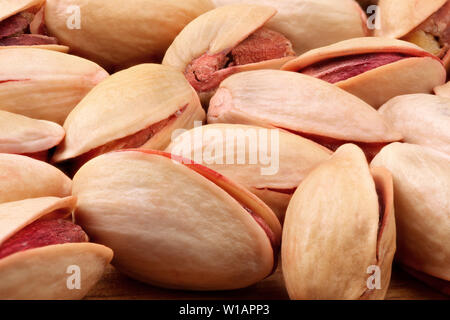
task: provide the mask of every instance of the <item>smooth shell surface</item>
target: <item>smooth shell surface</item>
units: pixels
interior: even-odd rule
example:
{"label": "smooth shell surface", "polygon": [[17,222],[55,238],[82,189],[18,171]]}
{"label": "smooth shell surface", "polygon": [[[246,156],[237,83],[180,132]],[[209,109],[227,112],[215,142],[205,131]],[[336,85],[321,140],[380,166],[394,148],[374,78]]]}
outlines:
{"label": "smooth shell surface", "polygon": [[439,96],[441,96],[445,98],[449,98],[450,100],[450,82],[447,82],[445,85],[439,86],[435,88],[434,89],[435,94]]}
{"label": "smooth shell surface", "polygon": [[34,7],[38,7],[42,5],[45,1],[46,0],[2,0],[0,3],[0,21],[2,21],[16,14],[31,8]]}

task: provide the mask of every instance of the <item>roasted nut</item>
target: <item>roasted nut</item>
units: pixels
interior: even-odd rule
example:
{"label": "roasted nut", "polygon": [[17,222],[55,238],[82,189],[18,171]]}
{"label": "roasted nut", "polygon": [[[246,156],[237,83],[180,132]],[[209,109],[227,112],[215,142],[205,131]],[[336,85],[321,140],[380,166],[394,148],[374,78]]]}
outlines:
{"label": "roasted nut", "polygon": [[434,89],[435,94],[442,97],[446,98],[450,98],[450,82],[447,82],[447,83],[441,86],[439,86],[435,88]]}
{"label": "roasted nut", "polygon": [[413,274],[433,285],[445,293],[450,294],[450,192],[450,157],[446,154],[418,145],[395,143],[385,147],[373,161],[371,166],[382,166],[391,171],[394,179],[395,205],[397,232],[397,246],[396,261],[414,271]]}
{"label": "roasted nut", "polygon": [[325,47],[309,51],[301,56],[285,64],[281,69],[298,72],[330,82],[364,100],[376,109],[393,97],[404,94],[421,93],[431,93],[433,88],[444,83],[446,78],[446,72],[440,60],[433,55],[410,43],[398,40],[372,37],[366,37],[347,40]]}
{"label": "roasted nut", "polygon": [[15,201],[31,198],[44,197],[48,196],[63,197],[70,196],[72,184],[71,180],[56,168],[44,162],[40,161],[24,156],[12,154],[6,154],[0,153],[0,203]]}
{"label": "roasted nut", "polygon": [[94,88],[74,109],[67,118],[64,124],[66,135],[64,141],[57,149],[53,159],[57,162],[73,159],[75,170],[91,158],[113,150],[129,148],[164,149],[170,142],[172,131],[181,128],[191,129],[194,125],[194,121],[202,121],[205,117],[205,113],[201,106],[198,96],[181,73],[170,67],[153,64],[143,64],[118,72]]}
{"label": "roasted nut", "polygon": [[160,151],[142,150],[114,151],[87,162],[75,175],[73,193],[79,200],[75,215],[77,221],[95,241],[111,247],[116,254],[112,264],[130,277],[158,286],[191,290],[224,290],[247,287],[270,275],[276,265],[276,259],[281,233],[281,227],[274,213],[260,200],[247,190],[208,168]]}
{"label": "roasted nut", "polygon": [[[393,201],[392,177],[388,171],[382,168],[369,169],[367,162],[362,151],[354,145],[344,145],[337,150],[331,159],[320,165],[307,176],[294,194],[286,212],[282,241],[282,265],[286,286],[291,299],[383,299],[389,286],[392,262],[395,250],[395,225]],[[379,266],[380,288],[368,289],[368,267]]]}
{"label": "roasted nut", "polygon": [[297,73],[275,70],[258,70],[234,75],[222,82],[217,92],[211,100],[208,112],[208,123],[236,123],[257,125],[270,128],[280,128],[295,133],[312,140],[332,150],[336,150],[340,145],[349,142],[359,145],[365,152],[368,158],[372,158],[383,146],[393,141],[398,141],[402,139],[401,135],[392,130],[377,111],[356,97],[324,81]]}
{"label": "roasted nut", "polygon": [[174,41],[167,51],[163,61],[164,65],[172,66],[185,73],[186,77],[199,94],[203,104],[207,105],[209,99],[222,80],[235,73],[247,70],[274,68],[278,69],[295,55],[292,48],[290,41],[281,34],[264,27],[267,22],[276,14],[276,10],[270,7],[255,5],[240,4],[221,7],[204,14],[187,25]]}
{"label": "roasted nut", "polygon": [[82,98],[98,83],[109,76],[104,70],[94,63],[84,59],[55,51],[30,48],[13,48],[0,50],[0,109],[37,119],[49,120],[62,124],[69,113]]}
{"label": "roasted nut", "polygon": [[[160,62],[165,52],[175,37],[190,21],[207,11],[213,9],[212,3],[208,0],[131,0],[118,2],[107,0],[86,1],[82,0],[47,0],[45,8],[45,21],[49,34],[53,35],[62,43],[70,47],[71,52],[96,62],[111,71],[115,69],[122,69],[145,62]],[[73,17],[74,28],[67,28],[67,22]],[[70,8],[79,8],[79,12],[67,13]],[[76,26],[77,19],[81,26]]]}
{"label": "roasted nut", "polygon": [[265,202],[276,214],[279,219],[283,221],[287,206],[292,195],[297,187],[311,169],[323,161],[329,158],[331,151],[311,141],[294,134],[279,130],[251,126],[227,124],[212,124],[193,129],[177,137],[166,150],[172,153],[202,164],[244,186]]}
{"label": "roasted nut", "polygon": [[402,134],[404,138],[404,142],[431,147],[435,149],[450,155],[450,99],[427,94],[402,95],[392,99],[380,108],[379,111],[387,121],[391,124],[394,129]]}
{"label": "roasted nut", "polygon": [[[88,243],[88,237],[80,227],[71,222],[71,215],[76,203],[76,198],[72,197],[62,198],[44,197],[0,204],[0,299],[81,299],[101,277],[105,268],[112,259],[112,251],[108,248],[98,244]],[[68,289],[68,268],[75,265],[80,268],[80,286],[75,290]]]}

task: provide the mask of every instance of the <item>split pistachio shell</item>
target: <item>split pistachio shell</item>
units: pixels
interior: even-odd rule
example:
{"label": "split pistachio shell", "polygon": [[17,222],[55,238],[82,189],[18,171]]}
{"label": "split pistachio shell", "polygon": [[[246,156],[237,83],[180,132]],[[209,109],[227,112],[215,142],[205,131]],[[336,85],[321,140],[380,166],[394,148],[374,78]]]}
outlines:
{"label": "split pistachio shell", "polygon": [[431,93],[433,88],[444,83],[446,78],[446,72],[441,62],[438,58],[415,45],[401,40],[372,37],[349,39],[326,47],[312,50],[285,64],[281,70],[300,72],[305,68],[324,61],[349,56],[382,53],[393,53],[405,55],[406,58],[372,69],[335,83],[339,87],[360,98],[375,108],[379,107],[393,97],[404,94],[423,93]]}
{"label": "split pistachio shell", "polygon": [[434,89],[435,94],[442,97],[446,98],[450,98],[450,82],[447,82],[445,85],[439,86],[435,88]]}
{"label": "split pistachio shell", "polygon": [[0,153],[0,203],[15,201],[30,198],[43,197],[47,196],[64,197],[70,195],[72,184],[71,180],[58,169],[42,161],[40,161],[24,156],[12,154],[6,154]]}
{"label": "split pistachio shell", "polygon": [[426,147],[410,144],[394,143],[384,148],[372,162],[371,166],[382,166],[391,171],[394,179],[395,203],[397,231],[397,249],[396,260],[402,264],[417,271],[442,280],[446,281],[449,288],[450,273],[450,156]]}
{"label": "split pistachio shell", "polygon": [[[79,200],[75,215],[77,221],[95,241],[111,247],[116,254],[112,264],[126,274],[141,281],[164,287],[193,290],[221,290],[241,288],[251,285],[271,274],[276,262],[273,247],[266,232],[271,233],[274,245],[278,246],[281,234],[281,227],[274,213],[260,200],[247,190],[206,167],[177,158],[161,151],[139,150],[129,150],[108,153],[95,158],[84,165],[75,175],[73,193]],[[264,230],[257,221],[265,225]]]}
{"label": "split pistachio shell", "polygon": [[189,130],[175,139],[166,150],[170,152],[184,157],[206,166],[242,185],[258,196],[277,214],[278,218],[282,221],[288,204],[292,194],[311,169],[323,161],[329,158],[331,151],[309,140],[287,132],[276,129],[269,130],[261,127],[229,124],[212,124]]}
{"label": "split pistachio shell", "polygon": [[54,156],[54,161],[61,161],[77,157],[91,150],[122,138],[129,137],[162,121],[174,117],[173,121],[168,121],[166,125],[157,132],[143,145],[135,146],[150,149],[164,149],[170,142],[172,131],[181,128],[192,128],[195,121],[202,121],[205,115],[196,92],[189,84],[182,73],[170,67],[154,64],[143,64],[122,71],[115,74],[95,87],[74,109],[67,118],[64,124],[66,136],[63,142],[58,148]]}
{"label": "split pistachio shell", "polygon": [[[381,168],[370,170],[362,151],[354,145],[344,145],[335,152],[331,159],[320,165],[303,181],[290,202],[285,219],[282,242],[282,260],[284,277],[289,296],[293,299],[383,299],[389,286],[392,262],[395,250],[395,226],[393,202],[392,178],[388,171]],[[368,289],[370,273],[368,267],[379,266],[380,289]],[[379,200],[383,205],[380,209]]]}
{"label": "split pistachio shell", "polygon": [[268,22],[266,26],[285,35],[292,42],[294,50],[298,55],[312,49],[324,46],[347,39],[366,36],[368,32],[366,26],[366,16],[357,3],[353,0],[348,0],[340,1],[338,6],[335,0],[286,0],[282,1],[272,0],[212,0],[216,5],[220,6],[238,3],[251,3],[270,6],[275,8],[279,12]]}
{"label": "split pistachio shell", "polygon": [[427,94],[402,95],[392,99],[382,106],[379,111],[383,116],[393,127],[396,131],[401,132],[404,138],[404,142],[431,147],[445,153],[450,154],[450,99]]}
{"label": "split pistachio shell", "polygon": [[82,98],[97,84],[109,76],[104,70],[93,62],[74,56],[54,51],[30,48],[15,48],[11,49],[0,50],[0,109],[37,119],[48,120],[62,124],[69,113]]}
{"label": "split pistachio shell", "polygon": [[[187,0],[183,1],[175,0],[134,0],[117,2],[106,0],[87,1],[83,0],[46,0],[45,19],[49,34],[57,37],[60,42],[70,47],[73,53],[79,55],[96,62],[108,69],[126,68],[136,64],[147,62],[160,62],[165,52],[175,37],[189,22],[205,12],[214,8],[210,0]],[[67,28],[68,21],[75,23],[74,28]],[[76,27],[76,21],[80,21],[80,28]],[[73,9],[79,8],[79,12]]]}
{"label": "split pistachio shell", "polygon": [[[71,243],[52,245],[21,251],[0,259],[0,299],[82,299],[90,289],[102,276],[105,268],[112,259],[112,251],[104,246],[86,242],[81,243]],[[76,198],[72,197],[62,198],[44,197],[0,204],[0,245],[13,235],[34,221],[51,216],[64,218],[71,215],[76,203]],[[80,289],[70,290],[67,285],[70,274],[66,272],[71,265],[80,267],[81,284]]]}

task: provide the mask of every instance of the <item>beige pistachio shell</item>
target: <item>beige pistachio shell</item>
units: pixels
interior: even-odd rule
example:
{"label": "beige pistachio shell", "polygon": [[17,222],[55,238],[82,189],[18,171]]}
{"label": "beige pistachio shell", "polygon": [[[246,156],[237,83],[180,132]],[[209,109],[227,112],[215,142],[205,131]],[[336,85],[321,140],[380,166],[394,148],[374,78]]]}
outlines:
{"label": "beige pistachio shell", "polygon": [[373,108],[361,100],[331,84],[315,78],[296,73],[276,70],[261,70],[236,74],[222,82],[216,94],[211,100],[208,112],[208,123],[237,123],[257,125],[271,128],[276,127],[282,128],[297,132],[318,135],[346,141],[357,141],[369,143],[396,141],[401,139],[401,135],[392,130],[389,126]]}
{"label": "beige pistachio shell", "polygon": [[415,270],[450,282],[450,220],[450,156],[430,148],[411,144],[394,143],[385,147],[372,161],[371,166],[382,166],[391,171],[394,179],[395,204],[397,231],[397,249],[396,260],[402,264]]}
{"label": "beige pistachio shell", "polygon": [[71,180],[62,172],[58,169],[44,162],[33,159],[29,157],[18,155],[0,153],[0,203],[21,200],[31,198],[50,196],[63,197],[70,195],[72,184]]}
{"label": "beige pistachio shell", "polygon": [[445,153],[450,154],[450,99],[440,97],[428,94],[414,94],[395,97],[382,106],[379,111],[384,118],[391,124],[394,129],[402,134],[404,138],[403,142],[431,147]]}
{"label": "beige pistachio shell", "polygon": [[69,113],[82,98],[98,83],[109,76],[104,70],[93,62],[74,56],[54,51],[30,48],[0,50],[0,70],[2,70],[0,77],[0,109],[34,118],[52,121],[62,124]]}
{"label": "beige pistachio shell", "polygon": [[[331,159],[320,165],[303,181],[295,193],[287,210],[282,239],[282,260],[284,277],[289,295],[292,299],[383,299],[386,293],[390,278],[392,260],[395,252],[395,225],[392,204],[392,178],[387,171],[378,168],[373,174],[369,168],[363,152],[355,145],[344,145],[335,152]],[[381,289],[369,290],[367,285],[370,274],[367,269],[372,266],[380,267]],[[383,198],[386,207],[381,224],[379,229],[380,213],[377,191],[378,185],[386,194]]]}
{"label": "beige pistachio shell", "polygon": [[230,124],[212,124],[189,130],[176,138],[168,147],[167,151],[184,157],[206,166],[240,184],[244,186],[262,199],[277,215],[282,221],[290,198],[294,190],[306,176],[310,169],[330,157],[331,151],[311,141],[290,133],[276,129],[269,129],[253,126]]}
{"label": "beige pistachio shell", "polygon": [[441,86],[439,86],[435,88],[434,89],[435,94],[442,97],[446,98],[450,98],[450,81],[445,84]]}
{"label": "beige pistachio shell", "polygon": [[444,83],[446,78],[446,71],[439,59],[416,45],[401,40],[373,37],[367,37],[347,40],[325,47],[312,50],[295,59],[288,62],[283,66],[281,70],[294,71],[299,71],[308,66],[322,61],[339,57],[371,53],[401,53],[412,57],[405,59],[376,68],[334,84],[360,98],[376,108],[380,107],[383,103],[396,96],[404,94],[423,93],[431,93],[433,88]]}
{"label": "beige pistachio shell", "polygon": [[142,147],[150,149],[163,149],[169,144],[172,130],[183,128],[192,128],[195,121],[202,121],[205,115],[196,92],[189,84],[182,73],[171,67],[154,64],[143,64],[122,71],[115,74],[95,87],[74,109],[67,118],[64,124],[66,135],[64,141],[58,148],[54,156],[53,161],[61,161],[76,157],[93,149],[115,140],[130,136],[177,113],[182,108],[186,107],[182,114],[154,136]]}
{"label": "beige pistachio shell", "polygon": [[[82,0],[46,0],[45,19],[48,32],[57,38],[61,43],[70,47],[72,53],[82,56],[98,63],[107,69],[124,68],[137,64],[147,62],[160,62],[165,52],[175,37],[189,22],[205,12],[214,8],[210,0],[188,0],[184,1],[174,0],[138,0],[122,1],[119,6],[115,1],[105,0],[88,1]],[[79,29],[71,29],[67,27],[67,21],[77,21],[78,18],[81,24]],[[68,11],[73,6],[79,6],[79,17],[75,17],[78,13],[73,11]]]}
{"label": "beige pistachio shell", "polygon": [[338,6],[335,0],[286,0],[282,1],[272,0],[212,0],[218,6],[240,3],[252,3],[274,7],[279,12],[265,25],[269,28],[281,33],[291,40],[295,52],[300,54],[312,49],[328,45],[340,41],[351,38],[362,37],[367,35],[366,20],[366,16],[357,3],[353,0],[348,0],[340,1]]}
{"label": "beige pistachio shell", "polygon": [[222,290],[246,287],[268,276],[274,267],[274,251],[267,235],[244,206],[266,222],[272,231],[277,243],[280,239],[281,227],[275,215],[262,201],[242,187],[233,183],[217,173],[197,164],[184,165],[172,159],[170,155],[155,151],[119,151],[98,156],[87,163],[75,174],[73,193],[79,200],[75,215],[77,221],[93,239],[112,248],[116,254],[112,264],[124,273],[138,280],[164,287],[193,290]]}

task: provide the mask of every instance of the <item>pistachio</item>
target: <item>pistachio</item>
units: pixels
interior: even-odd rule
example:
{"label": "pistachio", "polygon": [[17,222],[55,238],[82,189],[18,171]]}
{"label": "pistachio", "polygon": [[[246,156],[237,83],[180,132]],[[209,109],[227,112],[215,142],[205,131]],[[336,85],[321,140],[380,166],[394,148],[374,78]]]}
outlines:
{"label": "pistachio", "polygon": [[411,144],[394,143],[384,148],[375,158],[372,162],[371,166],[382,166],[391,171],[394,179],[395,203],[397,234],[397,248],[396,261],[414,271],[412,275],[418,275],[420,280],[426,276],[427,283],[435,285],[444,292],[450,293],[450,230],[450,156],[430,148]]}
{"label": "pistachio", "polygon": [[[337,150],[333,156],[310,173],[295,192],[287,209],[282,238],[282,268],[287,289],[291,299],[383,299],[389,286],[392,262],[395,250],[395,225],[393,203],[392,177],[388,171],[382,168],[370,169],[362,151],[354,145],[344,145]],[[380,284],[374,289],[368,287],[368,268],[379,267]]]}
{"label": "pistachio", "polygon": [[296,59],[290,61],[283,66],[281,70],[295,71],[319,78],[332,83],[367,102],[375,108],[379,107],[390,99],[398,95],[418,93],[431,93],[433,88],[444,83],[446,78],[446,71],[441,62],[438,58],[417,46],[401,40],[372,37],[366,37],[347,40],[325,47],[309,51]]}
{"label": "pistachio", "polygon": [[225,290],[247,287],[270,275],[276,265],[276,257],[281,235],[281,227],[274,213],[260,200],[246,189],[208,168],[160,151],[142,150],[126,150],[104,154],[86,163],[75,175],[73,193],[79,200],[75,215],[77,220],[94,241],[111,247],[115,251],[114,266],[131,277],[158,286],[191,290]]}
{"label": "pistachio", "polygon": [[435,94],[442,97],[449,98],[450,98],[450,82],[447,82],[447,83],[441,86],[439,86],[435,88],[434,89]]}
{"label": "pistachio", "polygon": [[275,70],[260,70],[241,73],[234,75],[222,82],[217,92],[211,100],[208,112],[208,123],[234,123],[258,125],[268,128],[280,128],[310,139],[332,150],[336,150],[341,145],[351,141],[363,148],[368,158],[372,158],[383,146],[393,141],[398,141],[402,139],[401,135],[393,130],[377,111],[356,97],[324,81],[298,73]]}
{"label": "pistachio", "polygon": [[[73,197],[62,198],[44,197],[0,204],[0,279],[0,299],[81,299],[102,276],[105,268],[112,259],[112,250],[101,245],[89,243],[87,236],[81,228],[70,221],[77,199]],[[75,265],[80,269],[80,283],[76,290],[70,290],[67,284],[68,268]]]}

